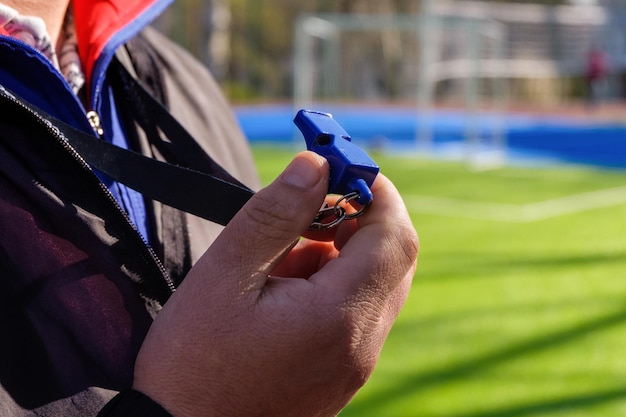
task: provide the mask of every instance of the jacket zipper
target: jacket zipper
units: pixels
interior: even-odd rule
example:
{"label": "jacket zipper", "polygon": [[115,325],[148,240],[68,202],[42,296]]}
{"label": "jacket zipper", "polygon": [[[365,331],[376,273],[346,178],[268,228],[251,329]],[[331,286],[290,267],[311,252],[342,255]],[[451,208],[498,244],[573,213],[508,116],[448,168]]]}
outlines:
{"label": "jacket zipper", "polygon": [[[70,146],[60,130],[49,121],[25,104],[0,84],[0,95],[1,95],[29,113],[41,124],[45,126],[48,131],[80,164],[84,170],[97,179],[91,168],[78,152]],[[162,263],[154,251],[144,240],[135,229],[128,215],[119,205],[115,198],[104,184],[98,178],[97,182],[100,189],[106,196],[109,201],[116,207],[118,212],[124,219],[128,227],[133,228],[133,235],[138,243],[140,243],[142,248],[147,250],[151,259],[158,268],[165,283],[171,294],[176,291],[175,286]],[[95,111],[89,112],[98,116]]]}

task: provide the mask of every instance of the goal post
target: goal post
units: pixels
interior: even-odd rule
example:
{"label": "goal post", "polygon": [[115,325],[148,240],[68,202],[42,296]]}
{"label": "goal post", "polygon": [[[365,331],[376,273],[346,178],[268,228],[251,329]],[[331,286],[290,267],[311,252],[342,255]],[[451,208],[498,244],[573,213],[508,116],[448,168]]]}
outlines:
{"label": "goal post", "polygon": [[[484,166],[502,163],[504,158],[505,142],[505,128],[503,120],[508,92],[506,78],[488,73],[503,62],[505,28],[493,20],[453,18],[422,15],[369,15],[325,14],[303,16],[298,21],[295,32],[294,93],[294,106],[298,108],[313,107],[322,103],[348,103],[356,105],[370,104],[408,107],[414,109],[413,151],[424,153],[434,153],[437,114],[436,107],[442,103],[456,108],[463,114],[464,132],[462,157],[473,164]],[[485,126],[479,110],[490,112],[489,125]]]}

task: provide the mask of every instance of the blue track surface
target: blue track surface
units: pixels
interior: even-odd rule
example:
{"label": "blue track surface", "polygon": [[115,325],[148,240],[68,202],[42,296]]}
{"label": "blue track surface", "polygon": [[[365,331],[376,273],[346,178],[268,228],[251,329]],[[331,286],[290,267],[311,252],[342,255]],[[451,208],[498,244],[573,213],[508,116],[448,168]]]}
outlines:
{"label": "blue track surface", "polygon": [[[615,123],[586,123],[565,118],[510,115],[495,117],[488,114],[482,114],[469,121],[461,111],[439,111],[428,115],[428,128],[432,133],[433,148],[438,149],[460,147],[469,122],[480,136],[488,136],[493,130],[494,122],[504,126],[509,157],[535,158],[615,168],[626,168],[626,125]],[[375,108],[371,107],[362,108],[334,106],[327,108],[314,108],[317,110],[332,113],[334,117],[351,136],[356,143],[365,146],[382,144],[392,150],[416,149],[415,139],[418,120],[414,109],[386,107]],[[265,105],[263,106],[237,107],[235,111],[242,128],[251,142],[292,143],[297,132],[293,123],[294,109],[286,105]]]}

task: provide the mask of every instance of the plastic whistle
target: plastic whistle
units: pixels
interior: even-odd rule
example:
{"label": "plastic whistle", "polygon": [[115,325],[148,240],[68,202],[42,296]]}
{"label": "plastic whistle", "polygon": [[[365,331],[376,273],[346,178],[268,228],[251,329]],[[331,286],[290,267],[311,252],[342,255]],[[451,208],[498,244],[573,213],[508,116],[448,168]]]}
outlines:
{"label": "plastic whistle", "polygon": [[329,194],[336,194],[344,196],[356,192],[359,196],[354,200],[365,207],[372,202],[373,197],[370,189],[379,171],[379,167],[364,150],[352,143],[351,138],[348,134],[333,118],[331,114],[306,110],[300,110],[295,117],[294,122],[304,136],[308,149],[326,158],[330,165]]}

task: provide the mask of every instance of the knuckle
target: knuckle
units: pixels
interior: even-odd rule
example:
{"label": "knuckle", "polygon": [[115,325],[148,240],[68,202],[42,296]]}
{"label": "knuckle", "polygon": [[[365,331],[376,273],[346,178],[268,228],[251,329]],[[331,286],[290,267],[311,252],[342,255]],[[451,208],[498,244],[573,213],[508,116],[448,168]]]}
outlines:
{"label": "knuckle", "polygon": [[394,252],[400,255],[403,261],[402,264],[411,267],[416,263],[419,251],[419,239],[416,231],[410,222],[404,225],[400,224],[394,230],[392,234],[394,242],[393,245],[397,248]]}

